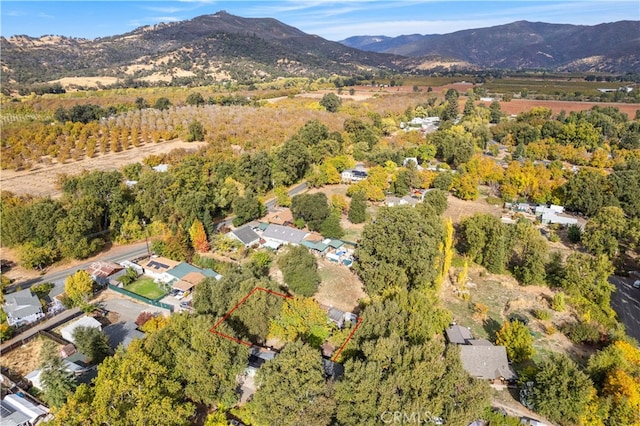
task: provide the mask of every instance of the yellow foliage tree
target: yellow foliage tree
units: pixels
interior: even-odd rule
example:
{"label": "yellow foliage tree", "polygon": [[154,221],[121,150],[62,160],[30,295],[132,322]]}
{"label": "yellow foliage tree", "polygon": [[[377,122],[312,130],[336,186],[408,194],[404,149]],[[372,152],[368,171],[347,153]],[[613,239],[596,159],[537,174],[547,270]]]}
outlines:
{"label": "yellow foliage tree", "polygon": [[87,272],[83,270],[80,270],[72,275],[68,276],[65,282],[65,293],[72,301],[75,306],[77,306],[87,302],[93,291],[93,280]]}

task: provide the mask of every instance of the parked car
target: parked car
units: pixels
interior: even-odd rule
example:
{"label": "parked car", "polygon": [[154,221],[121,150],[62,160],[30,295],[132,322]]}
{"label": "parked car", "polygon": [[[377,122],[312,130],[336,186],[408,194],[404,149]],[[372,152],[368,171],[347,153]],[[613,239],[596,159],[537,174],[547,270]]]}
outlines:
{"label": "parked car", "polygon": [[183,301],[181,302],[180,303],[180,308],[187,309],[191,307],[191,302],[189,301]]}

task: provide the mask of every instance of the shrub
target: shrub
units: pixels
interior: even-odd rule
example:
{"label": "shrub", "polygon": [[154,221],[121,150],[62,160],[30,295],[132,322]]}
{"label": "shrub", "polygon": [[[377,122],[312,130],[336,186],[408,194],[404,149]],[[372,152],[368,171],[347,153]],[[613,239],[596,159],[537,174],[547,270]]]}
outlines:
{"label": "shrub", "polygon": [[558,312],[561,312],[565,310],[565,297],[564,293],[556,293],[553,298],[552,304],[551,305],[552,309]]}
{"label": "shrub", "polygon": [[503,203],[503,202],[499,197],[489,196],[486,199],[487,204],[494,205],[502,205]]}
{"label": "shrub", "polygon": [[556,333],[558,331],[555,325],[551,324],[548,324],[544,326],[544,330],[547,335],[552,335]]}
{"label": "shrub", "polygon": [[488,315],[488,310],[489,310],[487,305],[480,303],[474,303],[473,310],[474,311],[473,318],[478,321],[483,321],[487,319]]}
{"label": "shrub", "polygon": [[587,322],[580,322],[571,324],[566,327],[565,333],[569,338],[572,342],[576,343],[589,344],[594,344],[599,340],[600,336],[600,329],[596,324]]}
{"label": "shrub", "polygon": [[138,316],[135,322],[135,324],[139,327],[141,327],[154,316],[151,312],[143,311]]}
{"label": "shrub", "polygon": [[545,321],[551,319],[552,315],[550,311],[543,309],[535,309],[533,312],[534,317],[540,320],[544,320]]}
{"label": "shrub", "polygon": [[581,240],[582,232],[581,227],[575,224],[573,224],[568,227],[567,238],[573,243],[577,243]]}

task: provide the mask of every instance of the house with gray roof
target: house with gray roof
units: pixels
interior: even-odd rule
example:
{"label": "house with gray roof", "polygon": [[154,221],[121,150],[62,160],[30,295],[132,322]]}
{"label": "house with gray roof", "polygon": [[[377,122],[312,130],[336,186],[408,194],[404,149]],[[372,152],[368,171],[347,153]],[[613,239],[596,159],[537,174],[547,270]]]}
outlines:
{"label": "house with gray roof", "polygon": [[102,327],[101,323],[94,318],[89,316],[84,316],[64,327],[60,331],[60,333],[64,339],[71,343],[75,343],[74,336],[74,332],[78,327],[82,327],[95,328],[102,331]]}
{"label": "house with gray roof", "polygon": [[17,394],[8,394],[0,401],[0,426],[27,426],[36,424],[48,414],[48,410],[44,407],[40,405],[36,405],[25,397]]}
{"label": "house with gray roof", "polygon": [[469,341],[474,338],[468,328],[453,324],[445,330],[445,332],[448,342],[453,344],[464,345],[469,344]]}
{"label": "house with gray roof", "polygon": [[133,322],[120,322],[118,323],[112,324],[104,328],[103,332],[107,335],[110,348],[115,351],[118,346],[122,345],[124,349],[127,349],[134,339],[144,339],[147,335],[143,332],[138,330],[136,324]]}
{"label": "house with gray roof", "polygon": [[288,244],[299,245],[308,234],[306,231],[279,225],[272,224],[264,230],[262,237],[269,243],[273,245],[281,245]]}
{"label": "house with gray roof", "polygon": [[239,241],[247,247],[249,247],[255,244],[259,244],[260,240],[260,236],[249,226],[244,226],[230,232],[229,235],[233,238]]}
{"label": "house with gray roof", "polygon": [[498,382],[511,381],[517,379],[517,375],[509,365],[505,346],[471,345],[460,345],[460,355],[463,367],[472,377]]}
{"label": "house with gray roof", "polygon": [[40,301],[37,296],[33,295],[29,289],[25,289],[9,294],[5,295],[5,301],[4,310],[7,315],[7,321],[10,326],[19,326],[35,322],[44,317],[44,315]]}

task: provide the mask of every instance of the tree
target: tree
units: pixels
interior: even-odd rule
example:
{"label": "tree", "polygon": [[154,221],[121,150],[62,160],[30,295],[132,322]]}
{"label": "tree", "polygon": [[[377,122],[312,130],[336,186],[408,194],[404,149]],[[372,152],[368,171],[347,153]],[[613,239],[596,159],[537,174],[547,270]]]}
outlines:
{"label": "tree", "polygon": [[539,369],[534,378],[534,386],[531,397],[533,405],[538,412],[553,421],[564,424],[573,423],[579,423],[580,419],[585,413],[593,388],[591,381],[578,367],[573,361],[563,354],[552,353],[539,365]]}
{"label": "tree", "polygon": [[[171,378],[180,382],[185,396],[194,402],[209,406],[220,404],[230,407],[237,402],[236,385],[236,378],[246,367],[248,348],[210,332],[216,318],[202,315],[174,314],[166,327],[148,336],[142,343],[143,349],[155,360],[168,369]],[[228,329],[222,330],[228,334],[234,332]]]}
{"label": "tree", "polygon": [[618,252],[619,243],[623,240],[627,230],[627,222],[624,211],[619,207],[603,207],[587,222],[584,232],[581,237],[581,241],[587,250],[595,255],[604,254],[611,258],[615,257]]}
{"label": "tree", "polygon": [[448,192],[451,188],[453,184],[454,178],[453,173],[447,172],[441,172],[437,174],[432,183],[433,188],[439,189],[443,191]]}
{"label": "tree", "polygon": [[53,407],[59,408],[64,404],[69,396],[74,392],[76,385],[72,373],[68,372],[55,343],[52,340],[46,339],[43,344],[40,357],[41,381],[43,389],[45,401]]}
{"label": "tree", "polygon": [[320,227],[320,232],[324,237],[338,239],[344,237],[344,231],[340,223],[340,213],[332,212],[323,222]]}
{"label": "tree", "polygon": [[581,212],[589,216],[594,216],[602,207],[612,205],[613,199],[606,175],[601,170],[585,168],[581,168],[578,172],[571,177],[561,188],[561,190],[567,209]]}
{"label": "tree", "polygon": [[366,197],[364,191],[358,191],[352,196],[349,208],[348,216],[348,220],[352,223],[357,224],[365,222],[366,218]]}
{"label": "tree", "polygon": [[18,253],[20,260],[20,264],[26,268],[42,270],[47,266],[52,264],[59,256],[57,249],[49,244],[42,246],[37,246],[33,241],[29,241],[19,246]]}
{"label": "tree", "polygon": [[188,129],[188,134],[186,140],[187,142],[200,141],[204,141],[205,133],[204,127],[203,127],[202,123],[196,120],[192,120],[189,124]]}
{"label": "tree", "polygon": [[78,306],[88,301],[93,292],[93,280],[87,272],[83,270],[80,270],[75,273],[67,277],[65,281],[65,292],[67,296],[73,302],[74,306]]}
{"label": "tree", "polygon": [[459,95],[456,89],[448,89],[445,95],[445,105],[440,116],[441,120],[446,121],[452,121],[456,119],[458,115],[458,101]]}
{"label": "tree", "polygon": [[529,331],[528,327],[518,320],[512,321],[505,321],[500,329],[496,334],[496,344],[506,347],[507,354],[510,360],[517,363],[530,359],[534,354],[534,350],[532,346],[533,339]]}
{"label": "tree", "polygon": [[331,388],[325,381],[320,352],[300,341],[297,341],[286,345],[280,354],[273,360],[262,366],[256,375],[256,382],[259,386],[250,403],[251,423],[259,426],[273,424],[276,418],[279,425],[296,425],[303,424],[326,425],[331,424],[335,403],[333,399]]}
{"label": "tree", "polygon": [[580,226],[576,224],[572,224],[568,226],[567,231],[567,237],[572,243],[576,243],[580,242],[582,235],[582,230]]}
{"label": "tree", "polygon": [[149,108],[149,104],[143,97],[139,97],[135,99],[135,104],[138,109],[142,109]]}
{"label": "tree", "polygon": [[317,260],[305,247],[301,246],[288,247],[286,252],[278,259],[277,263],[283,274],[284,281],[291,290],[298,295],[309,297],[315,293],[321,280],[317,268]]}
{"label": "tree", "polygon": [[513,238],[514,251],[511,258],[511,264],[513,268],[514,274],[520,283],[524,285],[541,284],[545,283],[546,273],[547,245],[545,240],[534,226],[527,220],[523,219],[518,221],[512,229],[516,235]]}
{"label": "tree", "polygon": [[333,93],[327,93],[321,98],[320,105],[324,107],[328,112],[337,112],[338,108],[342,105],[342,99]]}
{"label": "tree", "polygon": [[[93,389],[82,385],[69,401],[78,411],[91,412],[90,416],[83,419],[83,424],[96,425],[108,424],[131,425],[161,424],[166,425],[187,425],[189,417],[193,414],[194,404],[184,401],[182,394],[182,383],[172,378],[171,371],[143,351],[139,341],[134,341],[126,351],[119,351],[115,356],[106,358],[98,370]],[[56,416],[57,424],[67,424],[67,416],[75,416],[72,411],[64,407]]]}
{"label": "tree", "polygon": [[299,339],[317,349],[326,339],[330,334],[329,320],[326,311],[321,308],[313,299],[307,298],[286,299],[282,306],[282,311],[278,317],[270,321],[269,331],[269,335],[276,337],[288,342],[293,342]]}
{"label": "tree", "polygon": [[502,116],[501,108],[500,103],[499,101],[492,101],[492,102],[489,107],[490,113],[490,123],[495,124],[500,123]]}
{"label": "tree", "polygon": [[608,280],[609,276],[613,274],[613,267],[610,260],[605,255],[595,256],[584,253],[574,252],[569,255],[566,261],[564,275],[559,285],[574,297],[573,301],[582,313],[589,311],[591,315],[598,315],[594,319],[607,324],[615,315],[610,306],[611,293],[616,288]]}
{"label": "tree", "polygon": [[189,105],[200,106],[205,104],[205,100],[202,95],[198,92],[193,92],[188,95],[186,99],[186,103]]}
{"label": "tree", "polygon": [[362,278],[368,295],[378,294],[390,285],[402,288],[421,288],[432,284],[440,266],[440,254],[439,247],[443,237],[443,228],[439,217],[435,216],[424,217],[413,207],[401,206],[397,207],[381,207],[375,221],[365,226],[361,239],[355,254],[358,260],[353,268]]}
{"label": "tree", "polygon": [[266,208],[254,194],[249,194],[244,197],[237,197],[233,202],[233,212],[236,216],[233,220],[234,226],[239,226],[252,220],[257,219],[265,215],[266,212]]}
{"label": "tree", "polygon": [[165,110],[169,109],[172,105],[171,101],[167,98],[165,97],[161,97],[156,100],[156,101],[154,105],[154,108],[160,110]]}
{"label": "tree", "polygon": [[447,208],[448,204],[447,198],[447,194],[445,191],[436,188],[429,191],[424,194],[423,203],[432,206],[437,215],[442,215]]}
{"label": "tree", "polygon": [[460,237],[460,252],[469,255],[473,261],[485,267],[492,273],[501,273],[504,269],[506,263],[509,250],[507,238],[508,237],[506,225],[502,224],[498,218],[489,214],[477,214],[463,220],[460,226],[459,239]]}
{"label": "tree", "polygon": [[196,218],[193,223],[189,229],[189,234],[192,245],[195,251],[200,252],[209,252],[210,248],[205,230],[203,224]]}
{"label": "tree", "polygon": [[88,357],[93,364],[99,364],[110,354],[110,350],[108,338],[101,330],[91,327],[77,327],[73,333],[74,342],[79,351]]}
{"label": "tree", "polygon": [[327,196],[323,193],[319,192],[314,194],[302,194],[296,195],[292,198],[291,209],[294,219],[303,219],[312,231],[318,231],[323,222],[329,217],[330,211]]}

